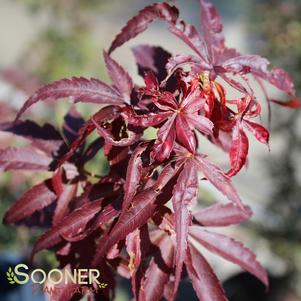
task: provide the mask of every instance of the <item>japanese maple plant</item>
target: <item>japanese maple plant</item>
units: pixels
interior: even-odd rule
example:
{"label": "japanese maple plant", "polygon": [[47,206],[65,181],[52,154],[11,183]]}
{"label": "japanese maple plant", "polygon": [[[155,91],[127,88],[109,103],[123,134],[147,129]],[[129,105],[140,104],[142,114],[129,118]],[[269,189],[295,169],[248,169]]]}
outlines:
{"label": "japanese maple plant", "polygon": [[[206,228],[236,225],[250,218],[252,210],[242,202],[231,181],[246,163],[249,146],[248,135],[253,135],[261,143],[269,145],[269,131],[257,121],[261,113],[261,105],[254,92],[254,86],[263,90],[264,102],[269,110],[272,103],[293,108],[299,108],[293,85],[287,73],[279,68],[268,69],[269,60],[257,55],[243,55],[234,49],[226,47],[221,20],[215,8],[209,1],[201,0],[200,31],[190,24],[180,19],[178,9],[169,3],[157,3],[143,9],[127,23],[113,41],[108,51],[103,53],[108,73],[112,81],[110,85],[96,79],[77,78],[63,79],[42,87],[24,103],[14,122],[1,124],[1,130],[21,136],[31,143],[25,147],[0,149],[0,166],[3,171],[14,170],[49,171],[52,176],[29,189],[7,212],[4,219],[4,223],[48,226],[48,230],[38,239],[32,251],[32,261],[37,252],[47,249],[54,250],[61,269],[86,268],[99,268],[104,283],[108,284],[105,289],[95,290],[91,300],[113,300],[117,274],[131,279],[134,300],[142,301],[175,300],[181,280],[188,276],[200,301],[216,301],[227,300],[217,277],[200,250],[199,245],[245,269],[268,286],[267,273],[250,250],[231,237],[212,232]],[[139,74],[144,78],[144,86],[135,85],[127,72],[111,55],[116,49],[146,30],[151,23],[158,20],[166,22],[168,31],[190,47],[194,54],[171,54],[161,48],[143,45],[132,48]],[[86,121],[73,107],[66,116],[61,131],[48,123],[42,126],[30,120],[20,120],[23,113],[38,101],[64,99],[76,102],[99,104],[99,110]],[[207,180],[227,198],[227,202],[216,203],[199,211],[196,208],[199,186]],[[205,139],[224,151],[225,156],[229,158],[229,170],[224,170],[215,164],[202,152]],[[110,168],[105,176],[99,176],[88,172],[86,165],[102,150],[107,159]],[[267,82],[289,95],[290,101],[275,100],[269,97],[265,87]],[[74,300],[82,298],[80,294],[67,294],[69,284],[57,295],[55,300]],[[148,139],[144,131],[150,128],[156,129],[156,139]],[[226,92],[235,89],[238,96],[229,100]],[[96,140],[87,139],[93,132],[98,133]]]}

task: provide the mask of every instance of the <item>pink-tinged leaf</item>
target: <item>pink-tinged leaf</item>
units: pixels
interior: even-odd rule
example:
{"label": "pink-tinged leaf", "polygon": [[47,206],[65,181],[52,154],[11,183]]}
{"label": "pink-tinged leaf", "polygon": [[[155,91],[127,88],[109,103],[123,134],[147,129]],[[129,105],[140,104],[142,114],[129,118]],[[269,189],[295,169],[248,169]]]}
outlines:
{"label": "pink-tinged leaf", "polygon": [[169,158],[171,152],[172,152],[176,137],[176,130],[174,120],[175,122],[176,115],[172,115],[170,119],[166,121],[164,125],[160,128],[157,134],[157,138],[154,146],[153,153],[155,158],[160,161],[164,161],[165,159]]}
{"label": "pink-tinged leaf", "polygon": [[222,54],[225,48],[224,41],[225,40],[222,32],[223,30],[223,25],[216,9],[213,4],[209,1],[205,0],[200,0],[201,7],[201,11],[200,20],[202,32],[206,41],[207,46],[208,50],[208,55],[211,62],[215,65],[219,58],[220,54]]}
{"label": "pink-tinged leaf", "polygon": [[246,205],[243,210],[235,204],[231,203],[224,204],[220,203],[218,203],[203,209],[193,215],[195,221],[203,226],[216,227],[221,227],[240,224],[242,222],[250,218],[252,214],[251,209]]}
{"label": "pink-tinged leaf", "polygon": [[273,85],[277,87],[279,89],[289,94],[294,96],[296,92],[294,88],[294,85],[290,77],[286,71],[280,68],[274,67],[271,71],[268,75],[268,76],[267,80]]}
{"label": "pink-tinged leaf", "polygon": [[232,186],[231,178],[226,175],[225,174],[222,169],[206,159],[204,155],[197,155],[196,158],[195,162],[196,162],[206,178],[222,193],[231,201],[236,204],[243,209],[243,205],[233,185]]}
{"label": "pink-tinged leaf", "polygon": [[130,104],[131,100],[130,98],[134,85],[131,78],[121,65],[120,65],[114,60],[104,51],[103,53],[107,69],[111,79],[114,85],[123,97],[125,103]]}
{"label": "pink-tinged leaf", "polygon": [[186,258],[185,263],[187,270],[188,275],[192,282],[193,287],[199,299],[203,301],[229,301],[226,297],[223,289],[217,277],[212,269],[206,260],[199,252],[194,246],[190,245],[187,254]]}
{"label": "pink-tinged leaf", "polygon": [[169,26],[169,30],[175,35],[179,38],[198,54],[200,58],[199,59],[200,64],[204,64],[208,66],[210,66],[207,57],[208,59],[208,52],[207,47],[204,41],[194,26],[185,22],[185,21],[181,20],[176,24],[172,24]]}
{"label": "pink-tinged leaf", "polygon": [[57,225],[53,227],[42,235],[36,243],[32,251],[31,258],[38,252],[44,249],[48,249],[54,246],[63,241],[63,236],[75,236],[84,231],[86,227],[88,222],[101,210],[101,201],[96,201],[92,202],[88,202],[81,207],[73,211],[66,217]]}
{"label": "pink-tinged leaf", "polygon": [[165,235],[164,237],[159,240],[157,252],[152,256],[154,256],[151,260],[148,268],[146,272],[144,281],[141,287],[139,294],[139,300],[144,301],[156,301],[161,300],[164,292],[164,288],[167,284],[169,280],[169,273],[171,275],[174,258],[174,245],[169,236]]}
{"label": "pink-tinged leaf", "polygon": [[167,74],[165,67],[168,61],[171,56],[171,54],[160,47],[153,47],[146,45],[138,45],[140,46],[133,47],[132,50],[135,57],[136,62],[138,66],[138,71],[140,76],[144,77],[146,73],[153,72],[160,82],[167,76]]}
{"label": "pink-tinged leaf", "polygon": [[179,113],[177,116],[175,125],[176,127],[177,140],[181,143],[192,153],[194,153],[196,148],[196,139],[195,134],[191,128],[185,117],[187,117],[183,114]]}
{"label": "pink-tinged leaf", "polygon": [[53,225],[57,225],[59,223],[63,220],[65,216],[67,216],[69,212],[69,208],[68,207],[71,200],[76,196],[77,188],[77,184],[68,184],[70,185],[65,185],[64,189],[61,194],[58,198],[56,207],[53,218]]}
{"label": "pink-tinged leaf", "polygon": [[301,103],[299,99],[297,98],[293,98],[295,99],[292,99],[288,101],[283,101],[272,99],[270,99],[270,102],[272,102],[281,106],[294,109],[299,109],[301,107]]}
{"label": "pink-tinged leaf", "polygon": [[131,19],[127,23],[122,29],[120,33],[116,37],[112,43],[109,50],[109,54],[129,40],[135,38],[139,34],[143,32],[148,28],[149,24],[156,20],[163,20],[168,22],[175,23],[178,17],[179,13],[177,8],[166,3],[157,3],[146,7],[140,11]]}
{"label": "pink-tinged leaf", "polygon": [[22,148],[12,148],[0,149],[0,171],[19,170],[45,170],[47,171],[52,160],[49,156],[41,152],[36,151],[34,148],[28,147]]}
{"label": "pink-tinged leaf", "polygon": [[18,120],[25,111],[34,104],[40,101],[51,100],[56,100],[62,98],[67,98],[73,102],[84,102],[100,104],[108,104],[119,105],[123,104],[123,99],[119,92],[98,79],[91,78],[91,79],[73,77],[72,79],[63,79],[52,83],[40,88],[39,90],[28,99],[20,110],[17,115],[16,120]]}
{"label": "pink-tinged leaf", "polygon": [[6,213],[4,218],[4,222],[9,224],[18,222],[23,220],[31,216],[34,212],[39,211],[46,207],[55,201],[57,197],[51,189],[51,184],[50,180],[47,180],[41,183],[34,186],[22,195],[10,208]]}
{"label": "pink-tinged leaf", "polygon": [[267,66],[269,65],[269,61],[265,58],[262,57],[258,55],[241,55],[228,59],[227,61],[223,62],[222,67],[229,72],[239,73],[240,72],[245,73],[249,73],[254,72],[256,75],[261,76],[267,72]]}
{"label": "pink-tinged leaf", "polygon": [[130,159],[128,164],[126,176],[126,180],[124,186],[124,198],[122,207],[125,211],[128,208],[133,198],[137,191],[138,186],[141,179],[142,173],[143,172],[142,159],[141,157],[147,146],[145,145],[140,145],[138,146],[137,146]]}
{"label": "pink-tinged leaf", "polygon": [[174,296],[176,295],[181,278],[182,270],[184,262],[186,255],[188,236],[188,227],[190,226],[192,219],[191,211],[192,207],[197,201],[198,185],[197,165],[195,164],[193,160],[188,160],[185,164],[183,169],[178,177],[177,182],[173,190],[173,206],[175,214],[175,220],[176,240],[177,244],[175,260],[175,267],[176,265],[175,275]]}
{"label": "pink-tinged leaf", "polygon": [[255,137],[258,141],[264,144],[268,144],[269,142],[269,131],[265,128],[259,124],[246,120],[245,121],[244,119],[243,124]]}
{"label": "pink-tinged leaf", "polygon": [[226,174],[229,176],[233,176],[237,174],[245,164],[246,162],[247,157],[249,148],[249,143],[248,138],[245,133],[243,129],[242,130],[241,125],[238,121],[233,129],[232,136],[232,142],[229,155],[230,155],[230,160],[231,168],[229,172]]}
{"label": "pink-tinged leaf", "polygon": [[189,234],[203,246],[212,252],[238,265],[256,277],[261,281],[268,287],[268,279],[267,274],[265,270],[256,259],[256,257],[254,253],[248,249],[241,243],[231,238],[218,233],[214,233],[204,230],[198,226],[191,226],[189,229]]}

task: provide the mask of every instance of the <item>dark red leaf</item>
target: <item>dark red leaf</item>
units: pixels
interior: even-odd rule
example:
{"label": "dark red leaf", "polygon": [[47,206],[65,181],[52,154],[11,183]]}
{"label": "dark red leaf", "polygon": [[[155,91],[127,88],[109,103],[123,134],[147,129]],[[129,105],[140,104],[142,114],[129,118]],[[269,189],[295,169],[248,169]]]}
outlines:
{"label": "dark red leaf", "polygon": [[235,189],[232,184],[231,179],[226,175],[224,173],[220,168],[206,159],[204,155],[197,155],[196,158],[195,162],[196,162],[206,178],[222,193],[231,201],[243,209],[243,205]]}
{"label": "dark red leaf", "polygon": [[204,230],[198,226],[191,226],[189,229],[189,234],[201,244],[209,250],[230,261],[238,265],[247,271],[255,276],[260,280],[268,287],[268,279],[266,271],[264,269],[256,259],[255,254],[245,247],[239,242],[231,238],[218,233],[214,233]]}
{"label": "dark red leaf", "polygon": [[160,240],[158,244],[158,249],[151,260],[148,268],[145,275],[145,278],[139,293],[139,300],[144,301],[154,301],[161,300],[163,295],[164,289],[169,280],[169,274],[171,273],[174,259],[174,245],[169,236],[165,235]]}
{"label": "dark red leaf", "polygon": [[166,3],[157,3],[146,7],[140,11],[123,27],[121,31],[116,37],[110,46],[109,53],[113,52],[117,48],[144,31],[148,28],[149,24],[156,20],[164,20],[173,23],[177,20],[179,13],[177,8]]}
{"label": "dark red leaf", "polygon": [[153,153],[155,158],[160,161],[163,161],[169,157],[174,145],[176,137],[176,130],[174,122],[176,118],[176,115],[173,115],[170,119],[166,121],[164,125],[160,128],[157,134],[157,139],[154,146],[154,150]]}
{"label": "dark red leaf", "polygon": [[176,184],[173,190],[173,206],[175,214],[175,221],[176,239],[177,245],[175,259],[176,259],[175,263],[176,269],[175,274],[174,297],[176,294],[181,278],[182,269],[186,255],[188,236],[188,227],[190,226],[192,219],[191,211],[192,207],[197,201],[198,185],[197,165],[195,164],[193,160],[189,160],[185,163],[184,167],[179,176]]}
{"label": "dark red leaf", "polygon": [[143,78],[147,72],[153,72],[159,80],[159,82],[166,78],[167,74],[165,67],[168,61],[171,56],[171,54],[160,47],[153,47],[146,45],[138,45],[140,46],[133,47],[132,50],[134,54],[138,68],[139,76],[140,74]]}
{"label": "dark red leaf", "polygon": [[130,104],[131,100],[130,98],[134,85],[131,78],[127,72],[114,60],[104,51],[104,57],[107,69],[111,79],[114,85],[122,96],[124,100],[125,103]]}
{"label": "dark red leaf", "polygon": [[38,151],[33,148],[27,147],[22,148],[12,148],[0,149],[0,171],[19,170],[48,170],[49,166],[52,161],[50,157],[43,153]]}
{"label": "dark red leaf", "polygon": [[55,201],[57,197],[51,189],[51,184],[50,180],[46,180],[34,186],[22,195],[10,208],[6,213],[4,218],[4,222],[9,224],[18,222],[23,220],[31,216],[34,212],[39,211],[46,207]]}
{"label": "dark red leaf", "polygon": [[247,206],[245,206],[244,210],[232,203],[223,204],[218,203],[201,210],[193,215],[195,220],[195,221],[203,226],[221,227],[239,224],[244,221],[250,218],[252,214],[251,209]]}
{"label": "dark red leaf", "polygon": [[3,131],[12,133],[23,138],[27,139],[32,142],[33,146],[43,151],[48,154],[55,153],[60,147],[64,143],[60,134],[52,125],[48,124],[41,126],[30,120],[26,120],[24,121],[20,121],[16,123],[4,123],[0,124],[0,130]]}
{"label": "dark red leaf", "polygon": [[68,215],[69,211],[68,206],[70,202],[76,195],[77,189],[77,185],[75,184],[68,184],[70,185],[65,185],[64,189],[61,194],[58,198],[56,207],[53,218],[53,225],[56,225],[64,219],[64,217]]}
{"label": "dark red leaf", "polygon": [[210,266],[206,260],[199,252],[194,246],[190,245],[187,254],[185,262],[187,270],[188,275],[192,282],[193,287],[199,299],[203,301],[228,301],[226,297],[223,289],[217,277]]}
{"label": "dark red leaf", "polygon": [[237,174],[245,164],[246,162],[247,157],[249,148],[249,143],[248,138],[242,128],[240,122],[237,122],[233,129],[232,136],[232,142],[229,155],[230,155],[231,170],[226,174],[229,176],[233,176]]}
{"label": "dark red leaf", "polygon": [[31,258],[38,252],[44,249],[48,249],[54,246],[63,241],[62,236],[75,236],[84,231],[87,224],[101,209],[101,201],[93,201],[85,204],[81,207],[73,211],[66,217],[57,225],[53,227],[41,236],[35,245],[32,251]]}
{"label": "dark red leaf", "polygon": [[73,102],[84,102],[100,104],[110,104],[119,105],[123,104],[123,99],[121,95],[117,91],[101,81],[97,79],[92,78],[88,79],[82,77],[78,78],[74,77],[71,79],[63,79],[47,85],[41,88],[27,100],[23,106],[18,113],[16,120],[18,120],[25,111],[34,104],[40,101],[44,101],[50,99],[54,100],[62,98],[67,98]]}

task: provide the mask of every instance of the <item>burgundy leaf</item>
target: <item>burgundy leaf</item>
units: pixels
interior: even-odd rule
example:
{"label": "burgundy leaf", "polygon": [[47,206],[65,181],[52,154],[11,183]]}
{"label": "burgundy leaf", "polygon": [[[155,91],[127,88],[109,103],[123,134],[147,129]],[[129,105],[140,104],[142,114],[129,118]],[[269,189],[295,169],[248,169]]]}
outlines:
{"label": "burgundy leaf", "polygon": [[30,120],[26,120],[24,121],[20,121],[16,123],[4,123],[0,124],[0,130],[3,131],[12,133],[23,138],[27,139],[32,142],[33,146],[43,151],[48,154],[51,154],[55,152],[59,149],[63,142],[62,138],[60,134],[52,125],[48,124],[41,126]]}
{"label": "burgundy leaf", "polygon": [[132,48],[138,68],[139,76],[140,74],[143,78],[146,73],[151,71],[155,74],[159,81],[161,81],[166,78],[167,74],[165,67],[168,61],[171,56],[172,55],[160,47],[153,47],[146,45],[140,45]]}
{"label": "burgundy leaf", "polygon": [[51,184],[50,180],[46,180],[34,186],[22,195],[10,208],[6,213],[4,217],[4,222],[9,224],[18,222],[23,220],[31,216],[34,212],[39,211],[46,207],[55,201],[57,197],[51,189]]}
{"label": "burgundy leaf", "polygon": [[170,24],[169,29],[169,30],[179,38],[185,43],[191,47],[200,57],[201,58],[200,63],[209,66],[207,59],[208,55],[207,49],[206,45],[194,26],[185,22],[185,21],[182,20],[176,24]]}
{"label": "burgundy leaf", "polygon": [[[116,243],[127,236],[131,232],[140,227],[144,225],[147,221],[154,213],[157,207],[156,200],[159,196],[162,190],[167,184],[176,174],[181,165],[179,164],[174,167],[172,167],[169,163],[162,171],[159,177],[153,186],[147,188],[139,193],[133,198],[131,207],[123,214],[122,214],[113,228],[108,235],[105,235],[99,243],[98,248],[92,262],[92,266],[97,266],[101,261],[108,250]],[[164,201],[167,202],[168,198]]]}
{"label": "burgundy leaf", "polygon": [[136,279],[136,275],[138,270],[141,263],[141,257],[142,257],[140,232],[138,228],[136,230],[129,234],[126,239],[126,249],[130,257],[130,261],[128,266],[131,274],[132,282],[132,290],[134,295],[134,299],[137,300],[137,295],[139,291],[138,288],[139,283],[137,283]]}
{"label": "burgundy leaf", "polygon": [[206,178],[221,192],[231,201],[236,204],[243,209],[244,208],[242,203],[235,189],[232,184],[231,179],[226,175],[224,173],[219,167],[209,161],[202,155],[197,155],[196,158],[195,162],[196,162]]}
{"label": "burgundy leaf", "polygon": [[193,214],[195,221],[203,226],[221,227],[239,224],[244,221],[250,218],[252,214],[251,209],[247,206],[244,207],[244,210],[232,203],[223,204],[218,203],[203,209],[198,212]]}
{"label": "burgundy leaf", "polygon": [[191,211],[192,207],[197,201],[198,185],[197,166],[193,160],[189,160],[185,163],[184,167],[179,176],[176,184],[173,191],[173,206],[175,214],[175,220],[176,240],[177,244],[175,262],[176,267],[175,276],[174,296],[175,296],[181,279],[182,268],[186,255],[188,236],[188,227],[190,226],[192,219]]}
{"label": "burgundy leaf", "polygon": [[97,79],[92,78],[90,79],[73,77],[72,79],[63,79],[47,85],[41,88],[27,100],[23,106],[18,113],[16,120],[18,120],[25,111],[34,104],[39,101],[43,101],[52,99],[54,100],[62,98],[67,98],[73,102],[84,102],[100,104],[112,104],[119,105],[123,104],[123,98],[117,91],[101,81]]}
{"label": "burgundy leaf", "polygon": [[72,212],[66,217],[57,225],[52,228],[42,235],[36,243],[32,251],[31,258],[38,252],[44,249],[47,249],[52,247],[63,241],[62,235],[67,236],[73,236],[77,235],[84,230],[87,224],[101,209],[101,201],[93,201],[85,204],[81,207],[77,209]]}
{"label": "burgundy leaf", "polygon": [[74,106],[71,107],[71,108],[64,118],[63,131],[64,136],[69,144],[71,144],[77,137],[79,131],[83,126],[85,122],[83,118],[79,112],[78,112]]}
{"label": "burgundy leaf", "polygon": [[44,153],[36,151],[34,148],[26,147],[21,148],[12,148],[0,149],[0,171],[17,170],[48,170],[49,166],[52,161],[52,159]]}
{"label": "burgundy leaf", "polygon": [[113,83],[117,89],[123,97],[125,103],[130,104],[130,99],[132,91],[134,86],[131,78],[127,72],[114,60],[104,51],[104,57],[107,69],[110,76],[113,82]]}
{"label": "burgundy leaf", "polygon": [[58,198],[56,207],[53,218],[53,225],[56,225],[63,220],[65,216],[67,216],[69,212],[68,207],[68,206],[70,202],[76,195],[77,189],[77,185],[75,184],[68,184],[64,189],[61,194]]}
{"label": "burgundy leaf", "polygon": [[230,156],[231,170],[226,174],[229,176],[233,176],[238,173],[245,164],[246,162],[247,154],[248,156],[249,143],[248,139],[239,122],[237,122],[233,129],[232,136],[232,142],[230,150]]}
{"label": "burgundy leaf", "polygon": [[177,19],[179,13],[177,8],[166,3],[157,3],[146,7],[140,11],[123,27],[121,31],[116,37],[112,43],[109,50],[109,54],[129,40],[132,39],[144,31],[148,28],[149,24],[156,20],[164,20],[168,22],[174,23]]}
{"label": "burgundy leaf", "polygon": [[232,262],[238,265],[247,271],[255,276],[267,286],[268,286],[268,279],[266,271],[264,269],[256,259],[256,256],[250,250],[245,247],[239,242],[231,238],[218,233],[214,233],[204,230],[198,226],[191,226],[189,229],[189,234],[207,249]]}
{"label": "burgundy leaf", "polygon": [[144,301],[154,301],[161,300],[164,290],[165,285],[169,282],[169,274],[171,273],[174,259],[174,245],[169,236],[165,235],[165,236],[161,238],[158,244],[158,249],[151,260],[148,268],[145,275],[145,279],[142,285],[142,287],[139,293],[139,300]]}
{"label": "burgundy leaf", "polygon": [[199,299],[203,301],[229,301],[226,297],[223,289],[217,277],[210,266],[206,260],[199,252],[194,246],[190,245],[187,254],[185,263],[186,265],[188,275],[192,282],[193,287]]}
{"label": "burgundy leaf", "polygon": [[142,173],[143,172],[142,159],[141,157],[146,148],[146,145],[139,145],[132,154],[128,164],[125,184],[124,185],[124,195],[123,208],[126,209],[128,208],[133,198],[137,191],[138,186],[141,179]]}
{"label": "burgundy leaf", "polygon": [[127,133],[128,137],[124,138],[122,138],[119,140],[115,140],[115,138],[111,132],[98,124],[97,121],[92,118],[92,122],[93,122],[99,134],[104,138],[107,143],[114,146],[118,146],[122,147],[131,145],[138,141],[141,136],[142,135],[138,133],[133,131],[128,130]]}
{"label": "burgundy leaf", "polygon": [[162,161],[168,158],[170,158],[169,157],[174,145],[176,137],[176,130],[174,125],[174,121],[176,117],[176,115],[174,115],[167,121],[165,123],[159,130],[157,134],[157,139],[154,146],[154,156],[157,160]]}

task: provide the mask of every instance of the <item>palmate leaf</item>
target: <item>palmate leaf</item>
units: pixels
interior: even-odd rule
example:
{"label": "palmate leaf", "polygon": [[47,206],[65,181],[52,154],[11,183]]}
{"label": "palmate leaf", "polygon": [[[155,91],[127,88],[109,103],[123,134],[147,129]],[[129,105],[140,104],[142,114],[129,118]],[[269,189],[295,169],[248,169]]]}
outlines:
{"label": "palmate leaf", "polygon": [[23,106],[20,110],[17,115],[16,120],[18,120],[25,111],[34,104],[40,101],[44,101],[49,99],[56,100],[62,98],[67,98],[73,102],[80,102],[102,104],[109,104],[118,105],[123,104],[123,98],[118,91],[101,81],[97,79],[92,78],[88,79],[81,77],[74,77],[71,79],[63,79],[47,85],[41,88],[26,101]]}
{"label": "palmate leaf", "polygon": [[[132,199],[131,206],[129,209],[122,213],[111,231],[101,239],[92,262],[92,266],[98,266],[107,252],[113,245],[126,237],[130,233],[136,229],[144,225],[147,221],[154,213],[158,205],[156,201],[164,189],[172,179],[176,176],[178,171],[182,164],[182,162],[180,162],[174,166],[170,164],[166,165],[153,185],[140,192]],[[164,202],[169,201],[168,193],[164,198]]]}
{"label": "palmate leaf", "polygon": [[4,217],[4,222],[9,224],[18,222],[30,217],[34,212],[39,211],[46,207],[55,201],[57,197],[55,193],[52,191],[51,180],[46,180],[34,186],[22,195],[20,199],[15,202],[6,213]]}
{"label": "palmate leaf", "polygon": [[264,269],[256,259],[256,257],[254,253],[245,247],[239,242],[229,237],[220,234],[207,231],[198,226],[191,226],[189,229],[189,234],[196,240],[206,248],[211,251],[228,260],[238,265],[256,277],[261,281],[268,287],[268,279],[266,271]]}
{"label": "palmate leaf", "polygon": [[184,167],[179,176],[176,184],[173,191],[173,206],[175,214],[175,221],[176,239],[177,245],[175,257],[175,264],[176,268],[175,275],[174,295],[175,297],[181,278],[182,268],[186,255],[188,236],[188,227],[190,226],[192,219],[191,210],[193,205],[197,200],[198,184],[197,167],[193,160],[189,160],[185,163]]}
{"label": "palmate leaf", "polygon": [[149,24],[156,20],[164,20],[168,22],[174,23],[177,19],[179,13],[177,8],[166,3],[156,3],[146,7],[140,11],[124,26],[119,34],[115,38],[111,45],[109,50],[109,54],[129,40],[132,39],[144,31],[148,28]]}

